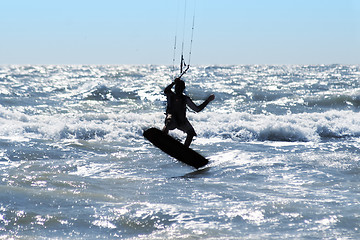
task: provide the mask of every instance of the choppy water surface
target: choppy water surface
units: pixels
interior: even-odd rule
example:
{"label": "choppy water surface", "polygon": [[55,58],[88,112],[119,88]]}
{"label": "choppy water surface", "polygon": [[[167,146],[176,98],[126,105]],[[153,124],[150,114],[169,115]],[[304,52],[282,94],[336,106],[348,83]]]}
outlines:
{"label": "choppy water surface", "polygon": [[[65,238],[78,239],[114,238],[133,239],[309,239],[356,239],[360,238],[360,66],[356,65],[276,66],[255,65],[233,66],[204,66],[192,67],[186,77],[187,92],[198,104],[213,92],[217,98],[201,113],[188,112],[188,116],[198,134],[191,147],[210,159],[210,165],[197,171],[172,159],[148,143],[142,136],[143,130],[150,127],[162,127],[166,100],[162,93],[174,74],[168,66],[144,66],[0,66],[0,238],[31,239]],[[184,140],[184,136],[180,131],[173,131],[172,136]]]}

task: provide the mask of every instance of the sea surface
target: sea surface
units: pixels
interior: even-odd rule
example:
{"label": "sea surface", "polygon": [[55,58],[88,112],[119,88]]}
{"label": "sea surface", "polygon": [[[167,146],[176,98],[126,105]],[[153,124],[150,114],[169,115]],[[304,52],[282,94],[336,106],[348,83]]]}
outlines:
{"label": "sea surface", "polygon": [[[142,135],[144,130],[151,127],[163,128],[166,99],[162,92],[176,74],[171,66],[147,65],[72,66],[60,65],[1,65],[0,73],[0,239],[229,239],[360,239],[360,65],[265,65],[193,66],[184,77],[187,93],[198,105],[212,93],[217,97],[200,113],[188,112],[188,117],[198,134],[190,146],[211,161],[204,169],[197,170],[173,159],[150,144]],[[176,130],[169,133],[183,142],[186,135]]]}

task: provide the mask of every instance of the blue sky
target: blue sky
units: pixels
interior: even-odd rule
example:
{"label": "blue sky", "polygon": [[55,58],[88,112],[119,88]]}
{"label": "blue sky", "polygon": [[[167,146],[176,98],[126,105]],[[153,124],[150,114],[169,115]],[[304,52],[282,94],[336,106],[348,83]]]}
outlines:
{"label": "blue sky", "polygon": [[[0,64],[165,64],[172,65],[174,38],[177,30],[178,42],[182,41],[183,14],[181,13],[185,0],[98,0],[0,0]],[[330,64],[334,63],[347,64],[360,64],[360,0],[209,0],[187,0],[188,11],[187,12],[185,38],[185,53],[188,53],[194,4],[196,12],[194,36],[191,64]]]}

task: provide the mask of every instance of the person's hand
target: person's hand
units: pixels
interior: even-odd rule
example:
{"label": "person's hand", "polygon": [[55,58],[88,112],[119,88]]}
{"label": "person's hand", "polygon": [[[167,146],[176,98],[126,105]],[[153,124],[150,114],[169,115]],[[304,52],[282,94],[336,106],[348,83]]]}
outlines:
{"label": "person's hand", "polygon": [[182,80],[179,78],[175,78],[174,82],[175,84],[180,81]]}
{"label": "person's hand", "polygon": [[215,95],[213,94],[209,96],[208,99],[209,102],[213,101],[215,99]]}

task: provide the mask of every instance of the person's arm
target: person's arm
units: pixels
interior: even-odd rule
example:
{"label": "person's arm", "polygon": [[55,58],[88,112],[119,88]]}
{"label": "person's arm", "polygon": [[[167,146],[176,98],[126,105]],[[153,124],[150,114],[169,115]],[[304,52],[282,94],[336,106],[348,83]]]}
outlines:
{"label": "person's arm", "polygon": [[175,84],[175,82],[173,82],[165,88],[164,91],[165,94],[168,94],[172,92],[171,88],[172,90],[172,88]]}
{"label": "person's arm", "polygon": [[169,85],[164,89],[164,93],[167,94],[171,93],[172,91],[171,90],[174,85],[179,81],[180,81],[180,78],[175,78],[175,80]]}
{"label": "person's arm", "polygon": [[201,105],[197,106],[190,98],[191,97],[187,97],[187,102],[186,102],[189,107],[196,112],[199,112],[203,110],[209,103],[215,99],[215,97],[213,94],[209,96]]}

